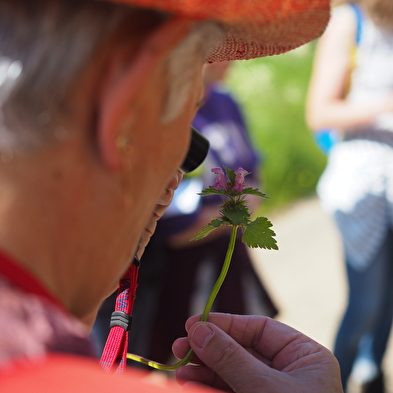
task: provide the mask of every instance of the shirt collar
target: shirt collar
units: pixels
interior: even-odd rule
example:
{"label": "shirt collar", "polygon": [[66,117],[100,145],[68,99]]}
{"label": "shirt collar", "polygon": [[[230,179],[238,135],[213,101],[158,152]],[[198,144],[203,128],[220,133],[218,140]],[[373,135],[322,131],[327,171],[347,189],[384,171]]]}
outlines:
{"label": "shirt collar", "polygon": [[58,307],[64,310],[64,306],[36,279],[33,275],[20,265],[11,257],[0,250],[0,276],[2,277],[15,286],[24,291],[41,297],[45,298]]}

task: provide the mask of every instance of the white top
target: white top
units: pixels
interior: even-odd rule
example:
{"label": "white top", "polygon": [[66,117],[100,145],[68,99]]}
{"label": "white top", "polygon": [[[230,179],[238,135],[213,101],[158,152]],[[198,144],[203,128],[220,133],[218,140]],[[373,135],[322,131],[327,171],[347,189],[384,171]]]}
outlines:
{"label": "white top", "polygon": [[[386,97],[392,92],[393,86],[393,33],[379,28],[369,19],[363,17],[361,25],[361,36],[356,55],[356,67],[353,71],[351,78],[351,86],[347,98],[350,101],[358,101],[356,102],[375,100]],[[383,129],[393,131],[393,113],[388,114],[386,113],[379,116],[374,125],[375,128]]]}

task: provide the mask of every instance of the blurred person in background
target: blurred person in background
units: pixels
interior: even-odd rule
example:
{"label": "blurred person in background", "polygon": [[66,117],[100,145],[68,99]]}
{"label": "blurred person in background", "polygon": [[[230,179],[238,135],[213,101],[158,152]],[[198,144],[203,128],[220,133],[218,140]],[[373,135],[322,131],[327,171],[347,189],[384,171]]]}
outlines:
{"label": "blurred person in background", "polygon": [[341,235],[344,249],[349,291],[347,307],[337,334],[334,351],[341,368],[343,387],[347,385],[350,375],[362,388],[362,392],[381,393],[385,391],[382,363],[392,325],[393,311],[393,107],[393,2],[389,0],[360,0],[353,4],[338,4],[326,31],[318,44],[308,98],[307,115],[309,126],[313,129],[332,129],[340,138],[328,154],[328,164],[318,184],[318,194],[325,209],[333,216]]}
{"label": "blurred person in background", "polygon": [[[203,73],[205,89],[204,105],[198,110],[192,125],[210,141],[210,150],[204,163],[196,172],[186,175],[175,194],[174,200],[158,224],[142,259],[139,278],[140,283],[134,309],[134,321],[130,337],[129,350],[156,361],[165,362],[171,358],[172,352],[171,347],[174,340],[185,334],[184,324],[189,316],[202,311],[211,289],[222,267],[230,237],[230,228],[220,228],[201,240],[191,241],[197,231],[214,219],[222,202],[221,197],[215,196],[201,197],[196,194],[204,188],[214,184],[215,174],[211,172],[212,168],[226,166],[233,169],[241,167],[252,173],[247,177],[247,186],[260,187],[260,154],[253,147],[240,106],[230,93],[223,82],[230,66],[230,61],[204,65]],[[247,247],[238,237],[230,269],[213,307],[215,311],[240,314],[258,314],[272,317],[277,314],[277,310],[254,268]],[[108,333],[110,315],[113,309],[114,299],[113,294],[104,304],[98,315],[95,331],[99,330],[99,349],[101,349]],[[251,196],[247,199],[252,212],[257,210],[260,203],[260,198]]]}

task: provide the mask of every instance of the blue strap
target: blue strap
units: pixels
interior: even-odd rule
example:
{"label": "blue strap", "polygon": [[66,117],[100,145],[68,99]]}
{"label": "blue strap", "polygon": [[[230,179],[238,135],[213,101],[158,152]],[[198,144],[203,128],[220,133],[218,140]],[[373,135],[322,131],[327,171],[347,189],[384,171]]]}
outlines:
{"label": "blue strap", "polygon": [[361,39],[362,33],[362,28],[363,14],[359,6],[353,3],[349,3],[349,4],[352,8],[355,14],[357,26],[356,41],[356,45],[359,45]]}

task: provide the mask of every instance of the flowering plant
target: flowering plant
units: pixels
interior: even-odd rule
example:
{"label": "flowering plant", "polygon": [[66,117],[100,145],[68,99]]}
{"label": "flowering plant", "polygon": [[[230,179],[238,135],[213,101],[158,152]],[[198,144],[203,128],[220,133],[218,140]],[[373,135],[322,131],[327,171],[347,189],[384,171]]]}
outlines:
{"label": "flowering plant", "polygon": [[228,168],[224,167],[225,171],[220,168],[213,168],[211,171],[217,175],[215,184],[203,190],[200,195],[204,196],[213,195],[222,195],[223,203],[219,211],[220,217],[211,221],[208,225],[200,230],[192,240],[197,240],[207,236],[210,232],[223,225],[232,226],[236,231],[240,228],[243,230],[242,241],[250,247],[255,248],[278,249],[276,241],[273,237],[275,234],[270,228],[273,224],[265,217],[259,217],[252,221],[246,199],[246,195],[255,195],[261,197],[266,197],[266,195],[257,189],[249,187],[245,188],[245,176],[251,174],[242,168],[235,171]]}
{"label": "flowering plant", "polygon": [[[221,195],[223,202],[219,210],[220,216],[201,229],[192,240],[198,240],[204,238],[214,230],[222,226],[228,226],[232,227],[231,234],[227,251],[221,272],[211,292],[201,317],[201,321],[207,321],[209,313],[228,271],[234,250],[238,229],[243,231],[242,238],[242,242],[253,248],[278,249],[276,241],[274,238],[275,234],[271,229],[272,225],[270,221],[265,217],[258,217],[254,220],[251,220],[251,215],[247,204],[246,195],[255,195],[261,197],[267,196],[256,188],[246,187],[245,178],[249,173],[241,167],[235,171],[224,166],[224,170],[221,168],[213,168],[212,172],[216,174],[215,184],[203,190],[200,195],[204,196],[213,195]],[[188,363],[194,355],[191,349],[186,357],[173,365],[165,365],[152,361],[146,359],[137,355],[127,354],[127,358],[140,362],[154,368],[162,370],[172,371]]]}

